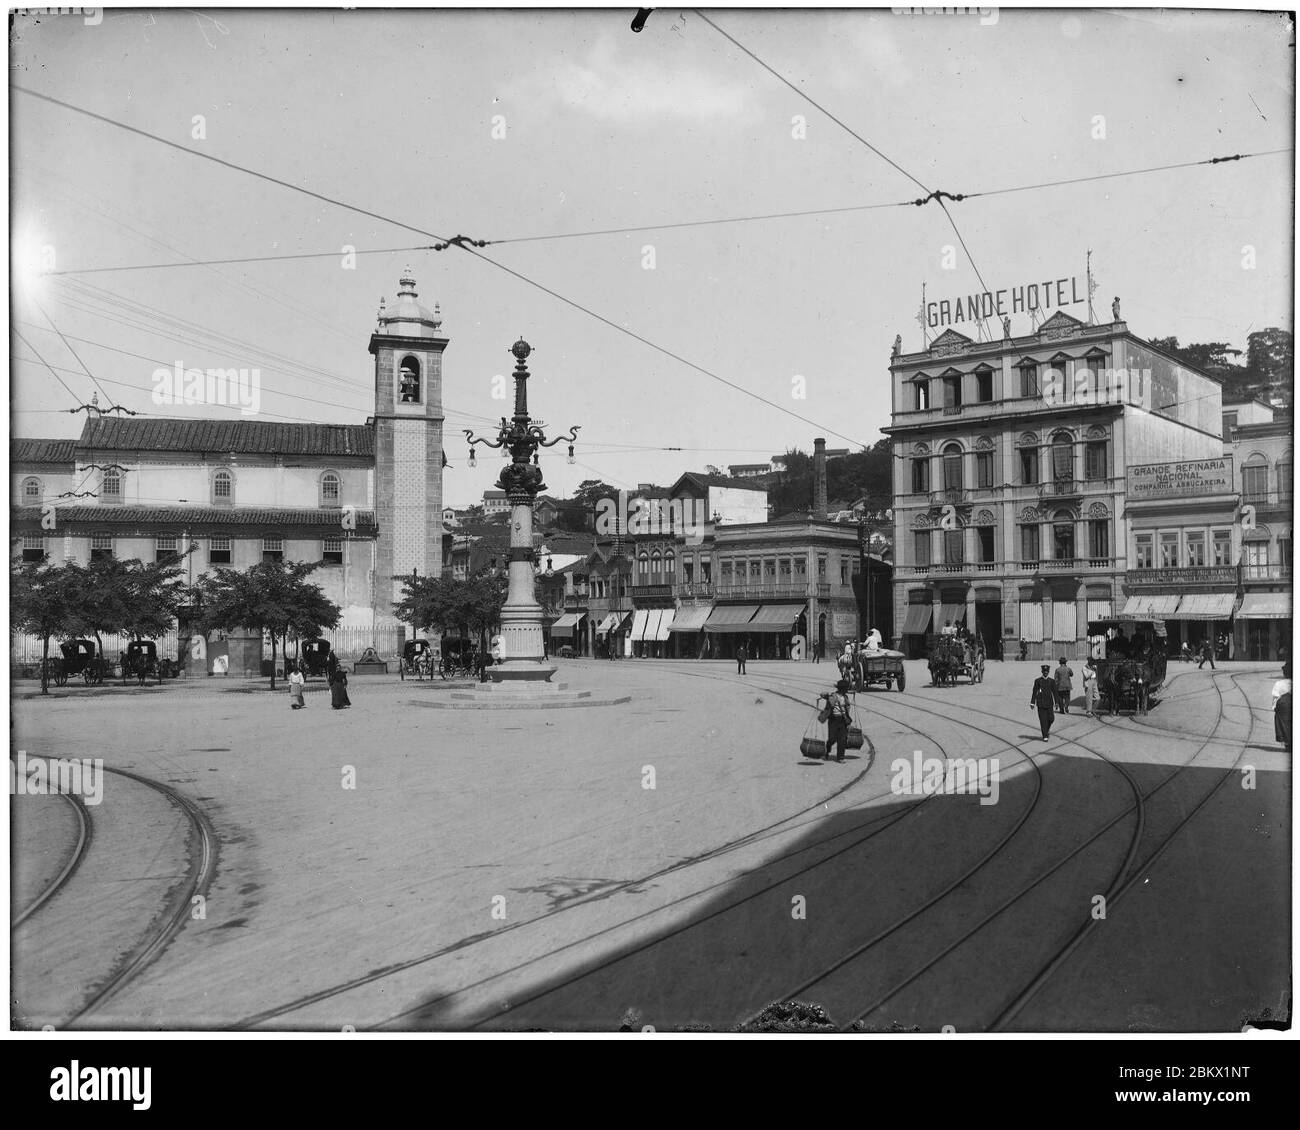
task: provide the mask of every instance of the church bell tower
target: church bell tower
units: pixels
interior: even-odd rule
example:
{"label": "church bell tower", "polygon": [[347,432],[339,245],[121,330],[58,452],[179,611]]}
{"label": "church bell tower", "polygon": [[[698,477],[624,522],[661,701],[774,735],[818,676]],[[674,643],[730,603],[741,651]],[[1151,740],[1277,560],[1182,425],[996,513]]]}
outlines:
{"label": "church bell tower", "polygon": [[409,266],[400,280],[396,302],[390,311],[381,298],[377,328],[370,338],[369,351],[375,358],[375,510],[378,529],[372,596],[376,629],[396,625],[392,604],[401,597],[401,580],[416,571],[421,576],[440,576],[442,567],[442,480],[443,462],[442,355],[449,341],[442,333],[439,307],[430,310],[418,303],[415,279]]}

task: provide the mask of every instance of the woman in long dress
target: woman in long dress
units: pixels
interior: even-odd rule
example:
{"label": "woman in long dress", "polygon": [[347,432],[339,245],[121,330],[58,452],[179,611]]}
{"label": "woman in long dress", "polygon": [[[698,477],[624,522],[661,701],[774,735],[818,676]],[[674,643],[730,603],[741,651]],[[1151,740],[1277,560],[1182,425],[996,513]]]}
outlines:
{"label": "woman in long dress", "polygon": [[305,705],[303,697],[305,678],[296,664],[291,666],[288,678],[288,683],[291,700],[291,709],[302,709]]}
{"label": "woman in long dress", "polygon": [[330,675],[331,703],[333,709],[344,709],[350,707],[350,700],[346,690],[347,684],[346,674],[341,666],[336,666]]}

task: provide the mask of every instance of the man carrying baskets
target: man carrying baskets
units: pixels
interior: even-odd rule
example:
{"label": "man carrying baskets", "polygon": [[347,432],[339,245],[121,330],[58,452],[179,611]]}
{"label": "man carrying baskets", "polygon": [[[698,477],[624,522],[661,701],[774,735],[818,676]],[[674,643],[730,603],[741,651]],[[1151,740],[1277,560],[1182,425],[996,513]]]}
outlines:
{"label": "man carrying baskets", "polygon": [[847,693],[851,688],[848,679],[840,679],[837,683],[834,691],[818,697],[826,703],[818,717],[824,721],[828,724],[827,744],[825,758],[830,761],[832,748],[837,749],[836,762],[844,762],[849,736],[849,727],[852,721]]}

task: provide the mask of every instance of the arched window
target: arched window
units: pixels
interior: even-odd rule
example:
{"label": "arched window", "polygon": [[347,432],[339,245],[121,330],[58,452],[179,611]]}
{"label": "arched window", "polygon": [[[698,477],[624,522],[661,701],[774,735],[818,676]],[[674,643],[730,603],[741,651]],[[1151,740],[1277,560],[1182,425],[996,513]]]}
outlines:
{"label": "arched window", "polygon": [[1053,481],[1058,490],[1069,489],[1073,486],[1074,464],[1073,438],[1067,432],[1059,432],[1052,436],[1052,473]]}
{"label": "arched window", "polygon": [[962,449],[959,444],[953,442],[945,445],[942,449],[945,492],[955,492],[959,494],[963,487]]}
{"label": "arched window", "polygon": [[320,478],[320,507],[325,508],[333,508],[340,506],[341,484],[341,478],[336,472],[326,472]]}
{"label": "arched window", "polygon": [[404,403],[420,403],[422,399],[421,390],[421,372],[418,360],[414,357],[409,355],[401,359],[398,384],[399,402]]}
{"label": "arched window", "polygon": [[651,573],[657,575],[662,572],[662,559],[659,551],[655,550],[651,556]]}
{"label": "arched window", "polygon": [[212,503],[219,505],[229,505],[233,503],[233,476],[231,472],[224,470],[219,470],[212,477]]}
{"label": "arched window", "polygon": [[1053,558],[1058,561],[1074,560],[1075,555],[1075,527],[1073,514],[1066,510],[1059,510],[1053,516]]}
{"label": "arched window", "polygon": [[915,408],[919,411],[929,410],[930,406],[930,383],[928,377],[919,376],[914,379],[915,395]]}
{"label": "arched window", "polygon": [[22,482],[22,497],[24,505],[32,505],[39,504],[43,494],[41,481],[35,477],[29,477]]}
{"label": "arched window", "polygon": [[664,561],[664,574],[671,584],[675,575],[676,560],[674,552],[670,550],[665,554]]}
{"label": "arched window", "polygon": [[101,482],[101,502],[122,502],[122,478],[121,471],[114,466],[103,470]]}
{"label": "arched window", "polygon": [[1292,495],[1293,453],[1288,450],[1278,461],[1275,468],[1278,497],[1280,503],[1290,503]]}
{"label": "arched window", "polygon": [[1248,457],[1242,468],[1243,484],[1243,502],[1268,502],[1268,465],[1264,454],[1255,452]]}
{"label": "arched window", "polygon": [[638,559],[638,576],[644,581],[648,577],[649,573],[650,563],[648,554],[643,552]]}

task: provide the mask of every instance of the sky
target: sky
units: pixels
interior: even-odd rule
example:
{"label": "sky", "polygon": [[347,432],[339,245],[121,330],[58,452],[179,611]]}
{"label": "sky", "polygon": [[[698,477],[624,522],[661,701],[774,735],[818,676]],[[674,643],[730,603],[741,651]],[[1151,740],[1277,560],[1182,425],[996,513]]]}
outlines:
{"label": "sky", "polygon": [[[442,306],[448,502],[464,506],[492,487],[494,460],[467,468],[462,428],[487,434],[508,405],[492,396],[518,336],[531,342],[530,408],[555,432],[581,425],[576,465],[543,457],[549,491],[565,496],[583,479],[670,484],[682,471],[764,459],[824,435],[831,447],[871,445],[889,422],[889,355],[896,334],[919,351],[921,285],[934,300],[984,289],[939,206],[893,206],[939,191],[965,194],[1294,146],[1294,33],[1286,17],[1245,12],[1000,10],[997,18],[824,11],[705,10],[720,28],[860,136],[856,139],[689,10],[655,9],[641,34],[630,32],[631,10],[423,11],[109,10],[95,26],[76,16],[14,17],[10,82],[385,217],[374,220],[10,90],[13,269],[10,427],[16,436],[76,436],[93,388],[82,361],[121,406],[157,415],[236,415],[235,409],[155,405],[150,394],[159,366],[259,368],[262,418],[361,423],[373,410],[373,361],[366,349],[381,295],[392,304],[404,266],[413,268],[421,303]],[[1252,329],[1291,326],[1293,153],[946,203],[989,290],[1083,274],[1091,248],[1100,316],[1115,295],[1134,334],[1244,345]],[[329,251],[327,259],[37,276],[31,260],[65,270]],[[440,235],[509,241],[472,255],[454,248],[359,255],[348,270],[341,250],[407,249],[434,242],[397,224]],[[612,229],[807,211],[820,215],[597,235]]]}

